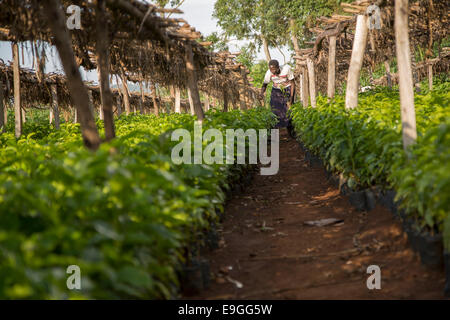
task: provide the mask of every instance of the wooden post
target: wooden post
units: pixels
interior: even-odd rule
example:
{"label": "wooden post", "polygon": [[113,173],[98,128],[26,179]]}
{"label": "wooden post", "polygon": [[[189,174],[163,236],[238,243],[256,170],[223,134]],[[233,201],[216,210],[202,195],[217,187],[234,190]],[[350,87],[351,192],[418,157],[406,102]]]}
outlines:
{"label": "wooden post", "polygon": [[140,91],[141,96],[140,107],[140,114],[144,114],[144,110],[145,98],[143,87],[142,81],[139,81]]}
{"label": "wooden post", "polygon": [[18,47],[17,43],[12,43],[13,59],[13,66],[14,88],[14,99],[15,121],[15,137],[18,138],[22,135],[22,120],[21,107],[20,84],[20,75],[19,56]]}
{"label": "wooden post", "polygon": [[23,125],[26,121],[26,112],[25,108],[21,108],[22,122]]}
{"label": "wooden post", "polygon": [[309,88],[311,103],[311,105],[314,109],[316,106],[316,91],[315,78],[315,74],[314,63],[311,58],[308,57],[307,60],[308,75],[309,81]]}
{"label": "wooden post", "polygon": [[117,112],[118,116],[120,117],[122,113],[122,105],[121,96],[119,95],[118,94],[116,98]]}
{"label": "wooden post", "polygon": [[247,77],[247,72],[245,68],[240,68],[240,72],[243,82],[242,92],[241,99],[241,110],[247,110],[248,98],[247,90],[249,86],[248,80]]}
{"label": "wooden post", "polygon": [[227,91],[228,90],[224,89],[223,94],[223,101],[224,105],[223,110],[224,112],[228,112],[228,105],[229,101]]}
{"label": "wooden post", "polygon": [[400,98],[402,124],[403,144],[405,150],[416,141],[417,137],[413,86],[409,38],[408,25],[408,0],[395,0],[395,26],[396,48],[398,67],[399,80]]}
{"label": "wooden post", "polygon": [[189,100],[199,121],[202,121],[204,118],[204,113],[203,111],[199,93],[197,79],[197,75],[196,73],[191,44],[187,41],[185,49],[185,54],[187,77],[187,85]]}
{"label": "wooden post", "polygon": [[209,98],[210,99],[208,94],[205,93],[205,111],[209,111],[210,107],[210,102]]}
{"label": "wooden post", "polygon": [[100,89],[100,99],[101,103],[99,116],[104,122],[105,136],[107,142],[115,138],[115,130],[113,108],[113,97],[110,85],[110,61],[109,46],[110,42],[108,28],[108,23],[106,15],[106,0],[97,0],[95,9],[96,17],[96,51],[98,66],[98,78]]}
{"label": "wooden post", "polygon": [[429,90],[431,91],[433,87],[433,65],[430,63],[428,63],[428,82]]}
{"label": "wooden post", "polygon": [[121,77],[122,85],[121,87],[123,100],[125,109],[126,115],[129,115],[131,112],[130,101],[127,83],[127,79],[124,71],[122,67],[121,69]]}
{"label": "wooden post", "polygon": [[390,64],[388,60],[384,61],[384,65],[386,70],[387,84],[389,88],[392,88],[393,84],[392,80],[392,76],[390,70]]}
{"label": "wooden post", "polygon": [[5,110],[6,108],[4,102],[4,98],[3,83],[1,77],[0,79],[0,133],[5,131],[5,125],[6,127],[5,118]]}
{"label": "wooden post", "polygon": [[58,105],[57,85],[56,84],[52,84],[51,86],[52,104],[52,111],[56,129],[60,129],[60,119]]}
{"label": "wooden post", "polygon": [[93,117],[95,118],[95,114],[94,103],[93,99],[92,90],[88,88],[87,87],[89,102],[89,109]]}
{"label": "wooden post", "polygon": [[81,126],[81,130],[85,146],[93,151],[99,148],[101,142],[96,125],[95,120],[89,111],[89,99],[78,68],[72,48],[71,39],[66,27],[66,17],[61,7],[60,1],[56,0],[41,0],[48,25],[54,38],[54,43],[57,48],[67,79],[67,81],[73,104],[79,111]]}
{"label": "wooden post", "polygon": [[154,83],[152,81],[150,85],[151,89],[151,93],[154,107],[154,111],[155,115],[159,115],[159,107],[157,99],[156,91],[156,87]]}
{"label": "wooden post", "polygon": [[335,73],[336,51],[336,36],[330,36],[329,41],[329,51],[328,72],[328,98],[333,99],[335,95]]}
{"label": "wooden post", "polygon": [[181,113],[181,92],[179,87],[175,87],[175,113]]}
{"label": "wooden post", "polygon": [[302,101],[303,107],[308,107],[309,105],[309,85],[308,76],[306,68],[302,68]]}
{"label": "wooden post", "polygon": [[346,109],[352,109],[357,107],[358,101],[359,83],[360,73],[363,63],[364,54],[366,49],[368,30],[368,20],[367,16],[363,15],[358,15],[352,52],[347,82],[346,103]]}

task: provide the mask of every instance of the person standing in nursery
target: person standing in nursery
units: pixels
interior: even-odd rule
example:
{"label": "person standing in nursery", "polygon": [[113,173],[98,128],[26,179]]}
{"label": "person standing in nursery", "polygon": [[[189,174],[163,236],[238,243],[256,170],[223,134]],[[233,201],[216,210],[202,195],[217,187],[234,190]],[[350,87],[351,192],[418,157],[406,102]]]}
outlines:
{"label": "person standing in nursery", "polygon": [[278,60],[271,60],[269,63],[269,69],[266,73],[261,91],[261,95],[264,96],[268,85],[271,81],[273,83],[273,87],[270,100],[272,112],[278,117],[279,121],[275,128],[287,128],[289,133],[291,133],[292,125],[288,113],[289,108],[293,104],[295,95],[295,90],[294,75],[290,66],[286,64],[281,69]]}

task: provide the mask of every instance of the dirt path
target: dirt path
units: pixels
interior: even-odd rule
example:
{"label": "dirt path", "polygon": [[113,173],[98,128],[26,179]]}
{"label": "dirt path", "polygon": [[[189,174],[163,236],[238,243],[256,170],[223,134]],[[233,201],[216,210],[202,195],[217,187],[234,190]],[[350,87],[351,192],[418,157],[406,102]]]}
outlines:
{"label": "dirt path", "polygon": [[[409,247],[406,236],[402,233],[400,223],[395,221],[388,210],[379,206],[369,213],[358,212],[351,207],[346,197],[340,195],[338,190],[328,183],[323,169],[310,169],[304,161],[304,155],[297,143],[282,129],[280,145],[280,170],[277,176],[256,176],[250,187],[239,196],[235,196],[227,205],[226,216],[221,232],[221,248],[205,255],[211,264],[211,270],[216,276],[209,289],[193,299],[443,299],[444,273],[425,269]],[[371,265],[378,265],[381,269],[381,290],[368,290],[366,284],[368,276],[367,267]],[[305,221],[316,220],[325,218],[336,218],[344,220],[341,224],[322,227],[304,226]],[[239,288],[228,280],[226,276],[242,283],[243,287]]]}

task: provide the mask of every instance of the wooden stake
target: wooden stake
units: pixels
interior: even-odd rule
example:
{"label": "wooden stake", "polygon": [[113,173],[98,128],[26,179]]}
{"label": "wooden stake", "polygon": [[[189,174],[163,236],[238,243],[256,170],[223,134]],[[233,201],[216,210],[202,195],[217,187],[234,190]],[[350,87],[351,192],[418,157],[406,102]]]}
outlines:
{"label": "wooden stake", "polygon": [[93,117],[95,118],[95,113],[93,97],[92,92],[88,87],[87,92],[88,90],[89,105],[89,109]]}
{"label": "wooden stake", "polygon": [[98,66],[98,78],[100,89],[100,97],[101,103],[99,116],[104,122],[105,136],[107,142],[114,139],[116,135],[115,130],[113,108],[113,97],[110,86],[110,61],[109,46],[110,42],[108,28],[108,23],[106,15],[106,0],[97,0],[95,9],[96,17],[96,33],[97,37],[96,42],[96,51]]}
{"label": "wooden stake", "polygon": [[0,79],[0,132],[5,132],[5,125],[6,127],[5,118],[5,110],[6,108],[4,102],[4,97],[3,84],[1,78]]}
{"label": "wooden stake", "polygon": [[60,129],[60,119],[58,105],[57,85],[56,84],[52,84],[51,86],[52,104],[52,109],[51,109],[55,123],[55,127],[56,129]]}
{"label": "wooden stake", "polygon": [[228,90],[224,89],[223,94],[223,101],[224,105],[223,110],[224,112],[228,112],[228,106],[229,102],[227,91]]}
{"label": "wooden stake", "polygon": [[428,65],[428,80],[429,90],[431,91],[433,88],[433,66],[430,62]]}
{"label": "wooden stake", "polygon": [[309,90],[311,102],[311,105],[314,109],[316,106],[316,91],[315,76],[315,72],[314,63],[311,58],[308,57],[307,60],[308,75],[309,81]]}
{"label": "wooden stake", "polygon": [[89,98],[76,62],[72,47],[71,38],[66,28],[66,17],[62,9],[60,1],[56,0],[42,0],[43,7],[47,20],[48,25],[54,37],[54,42],[56,46],[67,78],[67,82],[72,100],[75,107],[79,112],[81,127],[84,143],[86,147],[92,150],[97,150],[101,142],[98,132],[95,121],[89,110]]}
{"label": "wooden stake", "polygon": [[175,88],[175,113],[181,113],[181,93],[180,88],[176,87]]}
{"label": "wooden stake", "polygon": [[389,61],[385,60],[387,61],[384,61],[384,65],[386,70],[387,84],[389,88],[392,88],[393,82],[392,83],[392,78],[390,70],[390,66]]}
{"label": "wooden stake", "polygon": [[309,106],[309,87],[308,74],[306,68],[302,68],[302,103],[305,108]]}
{"label": "wooden stake", "polygon": [[151,89],[151,93],[154,107],[154,111],[155,115],[159,115],[159,107],[157,99],[156,91],[156,87],[154,83],[152,82],[151,82],[150,87]]}
{"label": "wooden stake", "polygon": [[209,111],[210,107],[210,102],[209,98],[210,99],[208,94],[205,94],[205,111]]}
{"label": "wooden stake", "polygon": [[347,87],[346,98],[346,109],[352,109],[357,107],[358,101],[359,83],[360,73],[363,63],[364,54],[366,49],[368,30],[368,20],[367,16],[363,15],[357,15],[357,21],[355,35],[354,39],[352,52],[350,65],[348,73]]}
{"label": "wooden stake", "polygon": [[141,98],[139,106],[140,104],[140,111],[139,109],[140,114],[144,114],[144,109],[145,97],[143,87],[142,81],[139,81],[140,90]]}
{"label": "wooden stake", "polygon": [[12,43],[13,59],[13,66],[14,88],[14,99],[15,121],[15,137],[18,138],[22,135],[22,120],[21,107],[20,84],[20,75],[19,56],[18,47],[17,43]]}
{"label": "wooden stake", "polygon": [[330,36],[329,41],[329,51],[328,72],[328,98],[333,99],[335,95],[335,73],[336,51],[336,36]]}
{"label": "wooden stake", "polygon": [[127,79],[124,71],[122,67],[121,70],[121,77],[122,85],[121,87],[123,100],[125,109],[126,115],[130,115],[131,111],[129,96],[128,88],[127,83]]}
{"label": "wooden stake", "polygon": [[395,26],[396,48],[398,67],[399,80],[400,98],[402,124],[403,144],[405,150],[416,141],[417,137],[413,86],[409,38],[408,25],[408,0],[395,0]]}
{"label": "wooden stake", "polygon": [[190,103],[192,99],[193,108],[196,116],[200,122],[204,119],[204,113],[203,111],[198,88],[197,77],[193,56],[191,44],[187,41],[185,49],[185,54],[187,77],[187,86],[188,92],[190,99]]}

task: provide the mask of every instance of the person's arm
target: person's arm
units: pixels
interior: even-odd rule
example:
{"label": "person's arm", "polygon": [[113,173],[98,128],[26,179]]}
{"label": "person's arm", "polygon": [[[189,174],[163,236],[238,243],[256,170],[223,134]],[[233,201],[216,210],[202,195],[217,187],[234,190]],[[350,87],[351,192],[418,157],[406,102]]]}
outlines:
{"label": "person's arm", "polygon": [[270,70],[268,70],[265,75],[262,87],[260,92],[262,97],[264,97],[264,95],[266,91],[267,87],[271,80],[270,74]]}
{"label": "person's arm", "polygon": [[268,84],[267,83],[263,83],[261,90],[261,95],[263,96],[265,94]]}

